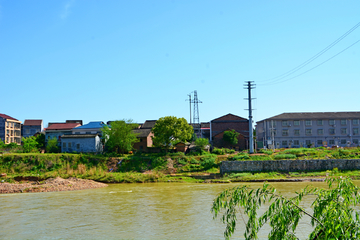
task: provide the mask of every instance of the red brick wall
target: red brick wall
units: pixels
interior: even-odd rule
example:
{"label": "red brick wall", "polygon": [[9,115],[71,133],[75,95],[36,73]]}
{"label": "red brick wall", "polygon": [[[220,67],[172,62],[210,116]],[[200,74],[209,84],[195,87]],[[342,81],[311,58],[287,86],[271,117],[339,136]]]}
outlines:
{"label": "red brick wall", "polygon": [[213,146],[219,148],[223,148],[223,147],[227,148],[231,148],[230,149],[234,147],[237,150],[241,150],[248,149],[248,138],[246,138],[241,134],[240,133],[237,139],[238,139],[238,144],[234,146],[231,145],[224,141],[223,138],[224,132],[221,133],[213,137]]}
{"label": "red brick wall", "polygon": [[211,125],[212,137],[224,131],[233,129],[237,132],[245,136],[245,138],[248,138],[249,132],[249,122],[247,119],[243,118],[230,114],[218,118],[211,121]]}

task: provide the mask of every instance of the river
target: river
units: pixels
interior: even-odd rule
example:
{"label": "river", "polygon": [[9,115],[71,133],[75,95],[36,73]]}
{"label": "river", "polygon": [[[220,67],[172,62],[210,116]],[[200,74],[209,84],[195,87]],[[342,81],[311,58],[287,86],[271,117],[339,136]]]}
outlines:
{"label": "river", "polygon": [[[213,220],[210,210],[212,202],[216,195],[226,188],[240,185],[236,183],[228,184],[147,183],[143,184],[112,184],[105,188],[68,192],[5,194],[0,196],[0,209],[1,213],[0,222],[0,239],[224,239],[223,234],[225,227],[219,219]],[[272,183],[283,195],[291,196],[293,192],[311,184],[318,187],[325,187],[325,183],[313,182],[298,182],[294,183]],[[305,239],[306,234],[311,228],[307,223],[301,223],[298,232],[301,239]],[[234,238],[243,238],[243,228],[240,221],[239,226]],[[266,228],[261,234],[260,239],[266,239]],[[263,183],[247,183],[256,188]],[[312,199],[308,199],[304,204],[309,207]]]}

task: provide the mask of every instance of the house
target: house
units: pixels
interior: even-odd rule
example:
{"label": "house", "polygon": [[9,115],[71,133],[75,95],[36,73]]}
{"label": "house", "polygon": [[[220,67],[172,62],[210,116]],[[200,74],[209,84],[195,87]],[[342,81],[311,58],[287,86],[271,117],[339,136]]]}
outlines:
{"label": "house", "polygon": [[[224,132],[230,130],[234,130],[239,133],[238,140],[238,144],[234,147],[239,150],[248,149],[249,133],[249,120],[229,113],[229,114],[217,118],[210,121],[210,143],[215,147],[229,147],[226,142],[223,141],[223,136]],[[204,129],[205,127],[207,125],[204,125]]]}
{"label": "house", "polygon": [[18,120],[5,114],[0,114],[0,139],[6,144],[12,143],[21,144],[21,121]]}
{"label": "house", "polygon": [[27,119],[24,122],[23,126],[22,124],[22,135],[24,138],[32,136],[34,136],[36,133],[44,131],[43,130],[43,120],[31,120]]}
{"label": "house", "polygon": [[157,120],[146,120],[143,125],[140,126],[141,129],[152,129],[154,127]]}
{"label": "house", "polygon": [[101,137],[97,134],[73,134],[69,135],[62,135],[61,138],[61,152],[80,152],[95,153],[99,153],[103,151],[103,145],[101,141]]}
{"label": "house", "polygon": [[102,136],[102,130],[101,130],[104,125],[105,127],[105,123],[101,121],[92,121],[94,122],[90,122],[87,124],[73,128],[72,130],[72,134],[97,134],[100,136]]}
{"label": "house", "polygon": [[153,141],[152,139],[154,135],[151,131],[151,129],[145,129],[139,128],[141,129],[135,129],[131,131],[136,134],[136,135],[139,140],[140,141],[136,143],[135,142],[133,147],[136,151],[147,152],[148,152],[148,148],[153,146]]}
{"label": "house", "polygon": [[63,135],[68,135],[72,134],[72,129],[76,127],[81,126],[81,124],[77,122],[68,122],[64,123],[49,123],[49,126],[46,128],[45,133],[45,138],[46,144],[48,140],[53,138],[57,138],[59,146],[61,146],[61,139]]}
{"label": "house", "polygon": [[283,113],[257,122],[256,132],[258,147],[275,148],[288,148],[309,147],[332,146],[339,146],[343,147],[352,146],[359,146],[359,142],[360,136],[359,132],[360,124],[360,112],[300,112],[296,113]]}

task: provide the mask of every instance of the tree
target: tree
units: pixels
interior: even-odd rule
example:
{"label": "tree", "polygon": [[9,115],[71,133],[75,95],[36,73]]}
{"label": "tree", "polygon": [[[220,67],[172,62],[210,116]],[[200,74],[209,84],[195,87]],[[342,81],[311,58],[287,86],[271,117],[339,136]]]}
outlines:
{"label": "tree", "polygon": [[32,137],[22,138],[23,144],[23,152],[26,153],[34,152],[38,152],[37,146],[38,144],[35,137],[34,136],[30,136]]}
{"label": "tree", "polygon": [[[276,190],[265,183],[262,188],[256,189],[252,189],[247,186],[241,186],[223,191],[213,202],[212,210],[214,218],[221,214],[221,210],[225,210],[221,218],[226,227],[224,234],[226,238],[230,238],[236,227],[237,214],[243,214],[238,209],[239,207],[243,208],[243,212],[248,216],[245,233],[244,232],[245,239],[258,239],[257,234],[260,229],[265,223],[269,223],[271,230],[267,239],[298,239],[295,234],[295,231],[301,218],[306,215],[311,219],[310,223],[314,228],[310,234],[308,239],[359,239],[360,235],[360,223],[359,212],[355,211],[353,207],[360,203],[360,188],[354,185],[350,178],[326,178],[329,189],[322,189],[307,187],[303,189],[292,198],[287,198],[279,194],[276,194]],[[313,213],[306,212],[300,205],[301,201],[308,195],[315,195],[316,197],[312,204]],[[261,205],[267,202],[271,202],[265,213],[258,217],[257,212]]]}
{"label": "tree", "polygon": [[40,149],[45,147],[45,134],[38,134],[35,138],[35,139],[37,143],[37,148]]}
{"label": "tree", "polygon": [[130,119],[128,120],[120,120],[111,122],[111,128],[105,124],[102,129],[103,137],[108,151],[114,152],[120,154],[128,153],[129,151],[133,150],[133,144],[140,140],[135,136],[137,135],[131,131],[139,126],[134,123]]}
{"label": "tree", "polygon": [[191,139],[193,132],[193,128],[190,126],[185,118],[179,118],[172,116],[163,117],[156,121],[155,125],[152,130],[153,134],[154,132],[153,142],[155,146],[163,148],[167,150],[172,147],[175,143],[180,141],[185,142]]}
{"label": "tree", "polygon": [[195,140],[195,144],[198,149],[200,152],[205,149],[205,147],[209,145],[209,140],[206,138],[198,138]]}
{"label": "tree", "polygon": [[56,137],[49,139],[46,145],[46,152],[51,153],[57,153],[59,152],[58,141]]}
{"label": "tree", "polygon": [[233,130],[224,131],[223,138],[224,141],[232,146],[237,144],[238,143],[238,139],[237,138],[239,135],[239,133],[232,129]]}

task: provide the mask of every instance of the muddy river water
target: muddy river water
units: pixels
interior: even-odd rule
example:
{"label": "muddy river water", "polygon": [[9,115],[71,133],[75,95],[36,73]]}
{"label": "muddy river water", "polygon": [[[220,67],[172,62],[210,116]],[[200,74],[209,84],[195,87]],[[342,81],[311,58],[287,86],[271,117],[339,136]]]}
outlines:
{"label": "muddy river water", "polygon": [[[105,188],[67,192],[8,194],[0,195],[0,239],[224,239],[223,234],[225,227],[219,219],[213,220],[210,210],[214,198],[224,189],[238,185],[240,183],[222,184],[153,183],[144,184],[112,184]],[[291,196],[294,191],[299,190],[309,184],[320,187],[325,187],[325,183],[315,182],[297,182],[295,183],[271,183],[284,195]],[[298,232],[300,238],[304,239],[311,226],[304,222],[300,224]],[[243,226],[240,221],[234,239],[243,237]],[[264,229],[261,233],[261,239],[266,239],[268,229]],[[263,183],[247,183],[255,188]],[[309,207],[312,199],[308,199],[304,204]],[[360,186],[360,181],[355,183]]]}

